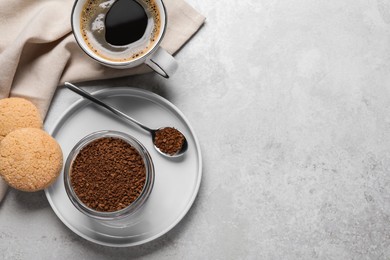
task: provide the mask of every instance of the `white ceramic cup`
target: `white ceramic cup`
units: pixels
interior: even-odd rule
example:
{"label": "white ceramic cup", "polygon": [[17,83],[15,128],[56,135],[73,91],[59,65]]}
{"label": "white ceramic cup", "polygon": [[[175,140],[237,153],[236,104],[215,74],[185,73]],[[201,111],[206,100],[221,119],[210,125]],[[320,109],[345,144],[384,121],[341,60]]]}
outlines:
{"label": "white ceramic cup", "polygon": [[86,54],[98,62],[106,66],[114,68],[123,69],[132,68],[140,65],[144,63],[157,73],[166,78],[169,78],[178,69],[178,63],[167,51],[160,47],[160,45],[165,33],[167,25],[167,15],[165,7],[162,0],[155,0],[160,13],[161,27],[157,39],[152,47],[146,52],[138,57],[138,58],[127,61],[115,61],[104,58],[98,55],[88,47],[86,43],[83,39],[80,27],[80,23],[82,10],[85,4],[89,0],[76,0],[74,4],[71,16],[71,21],[73,33],[77,43]]}

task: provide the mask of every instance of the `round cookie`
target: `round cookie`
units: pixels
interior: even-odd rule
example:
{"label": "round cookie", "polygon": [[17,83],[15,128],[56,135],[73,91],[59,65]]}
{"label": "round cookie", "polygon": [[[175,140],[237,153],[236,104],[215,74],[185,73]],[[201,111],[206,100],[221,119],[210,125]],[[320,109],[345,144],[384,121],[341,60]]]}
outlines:
{"label": "round cookie", "polygon": [[32,103],[26,99],[13,97],[14,98],[8,98],[0,99],[0,141],[9,133],[19,128],[43,128],[43,122],[36,106]]}
{"label": "round cookie", "polygon": [[8,134],[0,143],[0,174],[7,183],[14,188],[25,191],[36,191],[41,190],[49,186],[58,176],[62,167],[63,160],[61,148],[54,138],[44,131],[37,128],[20,128]]}

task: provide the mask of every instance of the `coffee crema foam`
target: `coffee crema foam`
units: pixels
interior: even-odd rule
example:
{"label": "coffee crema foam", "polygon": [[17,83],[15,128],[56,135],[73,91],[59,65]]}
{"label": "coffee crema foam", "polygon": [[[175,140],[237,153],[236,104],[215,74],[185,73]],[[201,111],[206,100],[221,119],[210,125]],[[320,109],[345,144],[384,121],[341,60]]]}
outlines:
{"label": "coffee crema foam", "polygon": [[143,37],[139,40],[130,44],[122,46],[115,46],[108,43],[105,38],[105,18],[112,5],[117,1],[115,0],[89,0],[84,5],[81,13],[80,24],[81,33],[84,41],[90,50],[102,58],[110,61],[121,62],[132,61],[148,53],[154,46],[158,40],[161,28],[161,21],[159,8],[154,0],[137,0],[138,3],[143,6],[148,18],[147,26]]}

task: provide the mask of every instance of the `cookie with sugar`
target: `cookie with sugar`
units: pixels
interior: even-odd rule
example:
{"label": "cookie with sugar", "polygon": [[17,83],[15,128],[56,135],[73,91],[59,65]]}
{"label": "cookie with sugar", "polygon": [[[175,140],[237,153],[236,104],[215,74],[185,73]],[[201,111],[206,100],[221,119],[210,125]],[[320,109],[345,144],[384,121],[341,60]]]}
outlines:
{"label": "cookie with sugar", "polygon": [[54,182],[59,175],[63,164],[63,158],[62,151],[56,140],[43,130],[36,128],[20,128],[8,134],[0,143],[0,176],[12,187],[19,190],[31,192],[44,189]]}

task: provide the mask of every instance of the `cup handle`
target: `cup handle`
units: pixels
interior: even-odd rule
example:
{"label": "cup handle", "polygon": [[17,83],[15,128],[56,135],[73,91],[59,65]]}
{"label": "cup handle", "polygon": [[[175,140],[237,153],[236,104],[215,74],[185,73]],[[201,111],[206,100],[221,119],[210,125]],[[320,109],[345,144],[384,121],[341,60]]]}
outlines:
{"label": "cup handle", "polygon": [[177,62],[172,55],[170,55],[167,51],[160,47],[158,47],[157,51],[155,51],[150,57],[149,56],[145,62],[146,66],[147,65],[157,73],[162,76],[166,78],[168,78],[174,74],[178,67],[178,63]]}

